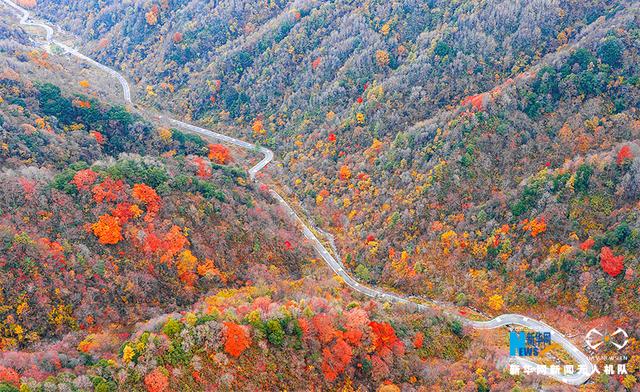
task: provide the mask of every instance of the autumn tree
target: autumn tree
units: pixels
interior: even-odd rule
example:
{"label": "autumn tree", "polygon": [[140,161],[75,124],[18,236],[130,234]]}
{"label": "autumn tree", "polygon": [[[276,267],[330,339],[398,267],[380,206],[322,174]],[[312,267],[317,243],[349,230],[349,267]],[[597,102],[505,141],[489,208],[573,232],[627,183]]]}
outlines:
{"label": "autumn tree", "polygon": [[132,193],[133,197],[142,202],[146,205],[147,215],[145,216],[145,220],[150,221],[155,215],[159,210],[160,197],[159,197],[154,189],[145,184],[136,184],[133,186]]}
{"label": "autumn tree", "polygon": [[[164,252],[163,253],[160,260],[170,264],[175,256],[189,243],[181,228],[174,224],[159,242],[156,247],[149,247],[148,250],[153,251],[160,249]],[[146,243],[152,242],[147,239]]]}
{"label": "autumn tree", "polygon": [[92,170],[88,169],[77,171],[72,180],[71,183],[74,184],[79,191],[89,190],[91,185],[95,182],[98,176],[99,175]]}
{"label": "autumn tree", "polygon": [[249,347],[250,347],[251,341],[246,328],[232,322],[225,322],[224,337],[225,342],[224,347],[225,352],[230,355],[237,358]]}
{"label": "autumn tree", "polygon": [[122,195],[124,184],[123,180],[114,180],[108,176],[103,182],[96,185],[92,188],[93,198],[97,203],[108,202],[114,202]]}
{"label": "autumn tree", "polygon": [[378,65],[382,67],[386,67],[389,63],[390,62],[390,58],[388,52],[384,50],[377,50],[375,54],[376,61]]}
{"label": "autumn tree", "polygon": [[488,307],[495,311],[498,311],[502,309],[504,305],[504,301],[501,295],[497,294],[493,294],[495,295],[490,296],[488,300]]}
{"label": "autumn tree", "polygon": [[264,125],[262,120],[261,119],[257,119],[253,122],[252,127],[252,129],[255,135],[263,134],[267,131],[264,129]]}
{"label": "autumn tree", "polygon": [[610,248],[605,246],[601,248],[600,258],[601,266],[604,272],[605,272],[611,276],[614,277],[620,274],[624,267],[623,263],[624,259],[624,256],[615,256]]}
{"label": "autumn tree", "polygon": [[229,149],[224,146],[220,144],[209,144],[209,152],[208,156],[211,161],[220,164],[225,164],[229,162],[230,158],[230,154]]}
{"label": "autumn tree", "polygon": [[159,8],[157,5],[153,5],[151,9],[145,15],[146,22],[151,26],[153,26],[157,24],[159,15]]}
{"label": "autumn tree", "polygon": [[382,357],[386,357],[388,355],[394,350],[403,347],[403,345],[396,335],[395,331],[389,323],[385,322],[375,322],[373,321],[369,323],[372,333],[372,338],[375,349]]}
{"label": "autumn tree", "polygon": [[105,215],[100,216],[98,222],[94,223],[91,227],[95,236],[98,237],[100,244],[116,244],[123,239],[121,232],[121,228],[120,224],[116,218],[107,214],[103,214]]}
{"label": "autumn tree", "polygon": [[628,145],[624,145],[620,150],[617,155],[617,157],[616,161],[618,165],[621,165],[627,161],[633,159],[633,154],[630,147]]}
{"label": "autumn tree", "polygon": [[[0,383],[3,383],[4,383],[18,387],[20,386],[20,377],[17,372],[13,369],[4,366],[0,366]],[[2,384],[0,384],[1,388]]]}
{"label": "autumn tree", "polygon": [[581,250],[586,251],[590,249],[594,246],[595,242],[592,238],[588,238],[588,239],[581,243],[579,246]]}
{"label": "autumn tree", "polygon": [[146,388],[147,392],[169,392],[169,380],[167,376],[160,368],[156,368],[144,377],[144,384]]}
{"label": "autumn tree", "polygon": [[338,176],[340,180],[341,180],[345,181],[350,179],[351,175],[351,171],[347,165],[342,165],[339,170]]}
{"label": "autumn tree", "polygon": [[312,69],[314,70],[318,68],[318,67],[321,63],[321,57],[317,57],[316,59],[312,61]]}
{"label": "autumn tree", "polygon": [[424,339],[424,334],[421,332],[417,332],[414,337],[413,342],[413,344],[414,348],[418,349],[423,347]]}
{"label": "autumn tree", "polygon": [[190,286],[194,284],[196,277],[194,270],[197,264],[197,259],[190,250],[184,250],[180,255],[176,264],[178,275],[181,281]]}
{"label": "autumn tree", "polygon": [[336,331],[332,324],[332,317],[327,314],[322,313],[316,315],[312,318],[311,322],[318,335],[318,339],[323,343],[327,343],[331,341],[336,335]]}
{"label": "autumn tree", "polygon": [[343,373],[352,358],[352,349],[343,339],[338,338],[331,348],[324,348],[322,352],[323,357],[322,368],[323,373],[328,381],[334,381],[339,374]]}
{"label": "autumn tree", "polygon": [[546,220],[542,217],[532,219],[531,221],[526,221],[523,227],[525,230],[530,231],[531,236],[535,238],[540,234],[545,232],[547,228]]}

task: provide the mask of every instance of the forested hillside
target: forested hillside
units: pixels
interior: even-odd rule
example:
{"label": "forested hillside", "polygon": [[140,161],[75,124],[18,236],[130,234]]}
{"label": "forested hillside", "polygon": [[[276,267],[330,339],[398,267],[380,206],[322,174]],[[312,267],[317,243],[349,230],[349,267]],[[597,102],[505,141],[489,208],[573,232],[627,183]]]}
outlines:
{"label": "forested hillside", "polygon": [[[281,184],[313,210],[319,225],[335,233],[346,264],[364,280],[398,289],[488,308],[488,298],[500,292],[505,308],[522,309],[560,307],[578,317],[608,315],[615,311],[638,315],[637,257],[640,232],[633,208],[638,201],[638,33],[638,6],[630,2],[391,2],[243,2],[143,2],[125,11],[117,4],[85,3],[67,6],[44,0],[37,9],[86,39],[85,48],[101,59],[124,69],[138,85],[138,95],[149,103],[210,124],[233,124],[239,133],[280,151],[289,181]],[[57,17],[72,13],[78,19]]]}
{"label": "forested hillside", "polygon": [[[489,385],[484,372],[489,371],[492,385],[514,385],[514,379],[493,369],[488,357],[476,363],[461,357],[472,343],[460,323],[428,313],[384,305],[351,296],[351,290],[327,273],[325,265],[308,257],[313,254],[290,222],[285,221],[267,194],[247,184],[245,171],[235,165],[235,156],[227,148],[175,130],[156,127],[121,107],[105,105],[82,94],[68,95],[52,83],[26,81],[7,68],[0,76],[0,147],[2,187],[0,201],[1,270],[0,391],[80,390],[113,391],[127,388],[150,391],[303,389],[310,381],[320,389],[340,386],[348,389],[374,385],[396,392],[401,384],[412,388],[435,383],[446,389],[451,385]],[[423,373],[427,362],[434,371],[456,365],[445,374],[456,374],[456,380]]]}
{"label": "forested hillside", "polygon": [[[421,389],[429,385],[515,385],[517,380],[497,370],[491,360],[501,348],[481,348],[485,358],[464,359],[463,354],[475,345],[459,323],[432,314],[365,300],[331,275],[266,192],[248,182],[243,153],[192,135],[149,123],[126,108],[97,101],[92,83],[86,80],[64,89],[45,81],[24,79],[12,67],[37,76],[62,68],[59,58],[34,49],[26,52],[28,41],[23,31],[3,24],[14,37],[25,38],[19,46],[2,44],[1,62],[6,65],[0,74],[0,247],[0,391],[113,391],[126,389],[152,391],[211,390],[301,390],[312,381],[319,389],[381,387],[395,392],[400,386]],[[449,369],[442,378],[436,369]],[[426,362],[434,372],[425,374]]]}

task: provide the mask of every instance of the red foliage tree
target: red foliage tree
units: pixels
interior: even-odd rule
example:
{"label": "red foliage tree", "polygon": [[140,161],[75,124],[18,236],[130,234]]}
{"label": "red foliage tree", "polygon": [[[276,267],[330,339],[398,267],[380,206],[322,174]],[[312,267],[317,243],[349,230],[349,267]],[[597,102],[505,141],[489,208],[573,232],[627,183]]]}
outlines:
{"label": "red foliage tree", "polygon": [[79,191],[89,190],[91,185],[94,183],[98,176],[97,173],[90,169],[86,169],[76,172],[76,173],[71,181],[72,185],[73,183]]}
{"label": "red foliage tree", "polygon": [[108,177],[102,183],[95,185],[92,189],[93,194],[93,198],[97,203],[101,203],[105,201],[109,202],[113,202],[117,200],[121,195],[123,190],[124,184],[122,180],[118,180],[116,181]]}
{"label": "red foliage tree", "polygon": [[35,190],[35,185],[36,185],[35,181],[23,177],[19,177],[18,181],[23,190],[25,198],[30,200],[31,198],[32,200]]}
{"label": "red foliage tree", "polygon": [[145,387],[148,392],[169,392],[169,380],[167,376],[160,371],[161,370],[157,368],[145,376],[144,381]]}
{"label": "red foliage tree", "polygon": [[372,340],[377,352],[384,357],[391,353],[391,351],[402,346],[402,342],[398,338],[392,326],[386,322],[378,323],[380,322],[370,322],[369,325],[372,330]]}
{"label": "red foliage tree", "polygon": [[95,139],[98,144],[103,144],[105,143],[105,139],[103,135],[100,132],[96,131],[92,131],[91,134]]}
{"label": "red foliage tree", "polygon": [[589,238],[582,243],[579,246],[581,250],[586,251],[592,248],[595,243],[595,241],[591,238]]}
{"label": "red foliage tree", "polygon": [[201,157],[197,157],[193,159],[198,169],[197,170],[197,176],[201,178],[206,178],[210,177],[212,173],[212,169],[210,164],[207,162]]}
{"label": "red foliage tree", "polygon": [[303,337],[307,337],[309,333],[309,323],[307,319],[305,318],[298,318],[298,320],[300,327],[302,331]]}
{"label": "red foliage tree", "polygon": [[424,334],[421,332],[417,332],[413,340],[413,344],[416,349],[422,348],[423,347],[424,339]]}
{"label": "red foliage tree", "polygon": [[112,212],[112,215],[117,218],[120,223],[123,224],[127,223],[130,220],[140,215],[142,211],[140,210],[138,206],[127,202],[120,202]]}
{"label": "red foliage tree", "polygon": [[344,371],[352,358],[352,349],[342,338],[338,338],[334,345],[330,348],[323,348],[323,354],[322,371],[328,381],[332,381],[336,379],[336,377]]}
{"label": "red foliage tree", "polygon": [[15,386],[18,387],[20,386],[20,377],[18,373],[14,370],[13,369],[2,366],[0,366],[0,382],[5,383],[7,383]]}
{"label": "red foliage tree", "polygon": [[321,63],[321,57],[317,57],[312,63],[312,69],[314,70],[318,68],[318,67]]}
{"label": "red foliage tree", "polygon": [[332,324],[332,317],[327,314],[316,314],[312,319],[312,324],[318,335],[318,339],[325,344],[330,342],[336,335],[336,331]]}
{"label": "red foliage tree", "polygon": [[626,145],[622,147],[618,153],[616,162],[619,165],[623,164],[625,161],[633,159],[633,154],[629,146],[627,145]]}
{"label": "red foliage tree", "polygon": [[620,274],[624,268],[623,264],[624,256],[615,256],[609,247],[602,247],[600,255],[601,266],[604,271],[611,276],[614,277]]}
{"label": "red foliage tree", "polygon": [[[138,244],[146,254],[153,253],[157,251],[162,247],[163,243],[162,239],[156,233],[153,228],[154,227],[150,227],[143,230],[143,240]],[[170,256],[173,257],[173,255]]]}

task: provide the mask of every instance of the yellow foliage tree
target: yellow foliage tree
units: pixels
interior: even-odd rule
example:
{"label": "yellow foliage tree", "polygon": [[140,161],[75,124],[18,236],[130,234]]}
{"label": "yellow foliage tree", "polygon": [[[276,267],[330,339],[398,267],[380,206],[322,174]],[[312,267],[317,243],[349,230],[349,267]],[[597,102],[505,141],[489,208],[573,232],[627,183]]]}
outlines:
{"label": "yellow foliage tree", "polygon": [[489,296],[488,305],[492,310],[497,311],[501,310],[502,309],[504,305],[504,301],[501,295],[495,294],[490,297]]}
{"label": "yellow foliage tree", "polygon": [[384,50],[377,50],[375,55],[377,64],[382,67],[386,67],[389,63],[390,62],[390,58],[388,52]]}

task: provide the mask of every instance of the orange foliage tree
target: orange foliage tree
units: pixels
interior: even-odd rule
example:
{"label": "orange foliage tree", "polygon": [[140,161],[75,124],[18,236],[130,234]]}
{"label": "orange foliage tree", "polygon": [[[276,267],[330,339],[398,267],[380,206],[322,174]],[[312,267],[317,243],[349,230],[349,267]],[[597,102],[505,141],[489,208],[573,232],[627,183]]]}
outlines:
{"label": "orange foliage tree", "polygon": [[147,210],[147,216],[145,216],[145,220],[150,221],[159,210],[160,197],[159,197],[154,189],[145,184],[135,184],[133,188],[132,193],[133,197],[142,202],[146,204]]}
{"label": "orange foliage tree", "polygon": [[232,322],[225,322],[224,339],[225,339],[224,348],[225,352],[234,357],[238,357],[250,346],[251,342],[248,333],[244,327]]}
{"label": "orange foliage tree", "polygon": [[263,134],[266,132],[264,128],[263,121],[259,119],[257,119],[253,122],[252,127],[252,129],[255,135],[256,134]]}
{"label": "orange foliage tree", "polygon": [[525,221],[523,228],[528,231],[530,231],[531,236],[535,238],[537,235],[545,232],[547,228],[546,220],[542,217],[538,217],[540,218],[535,218],[530,221]]}
{"label": "orange foliage tree", "polygon": [[195,273],[193,272],[197,264],[197,259],[190,250],[184,250],[181,254],[177,261],[176,266],[180,280],[184,283],[190,286],[194,284],[196,277]]}
{"label": "orange foliage tree", "polygon": [[166,262],[170,262],[173,258],[176,255],[189,243],[186,237],[178,226],[174,225],[164,237],[161,246],[164,251],[164,253],[161,258],[161,261]]}
{"label": "orange foliage tree", "polygon": [[230,159],[230,152],[227,148],[220,144],[209,144],[209,159],[213,162],[220,164],[226,164]]}
{"label": "orange foliage tree", "polygon": [[103,214],[105,215],[100,216],[98,221],[91,226],[93,231],[94,235],[98,237],[100,244],[116,244],[123,239],[121,232],[120,224],[116,218],[107,214]]}
{"label": "orange foliage tree", "polygon": [[351,176],[351,171],[348,166],[344,165],[342,165],[339,170],[339,178],[342,180],[348,180]]}

